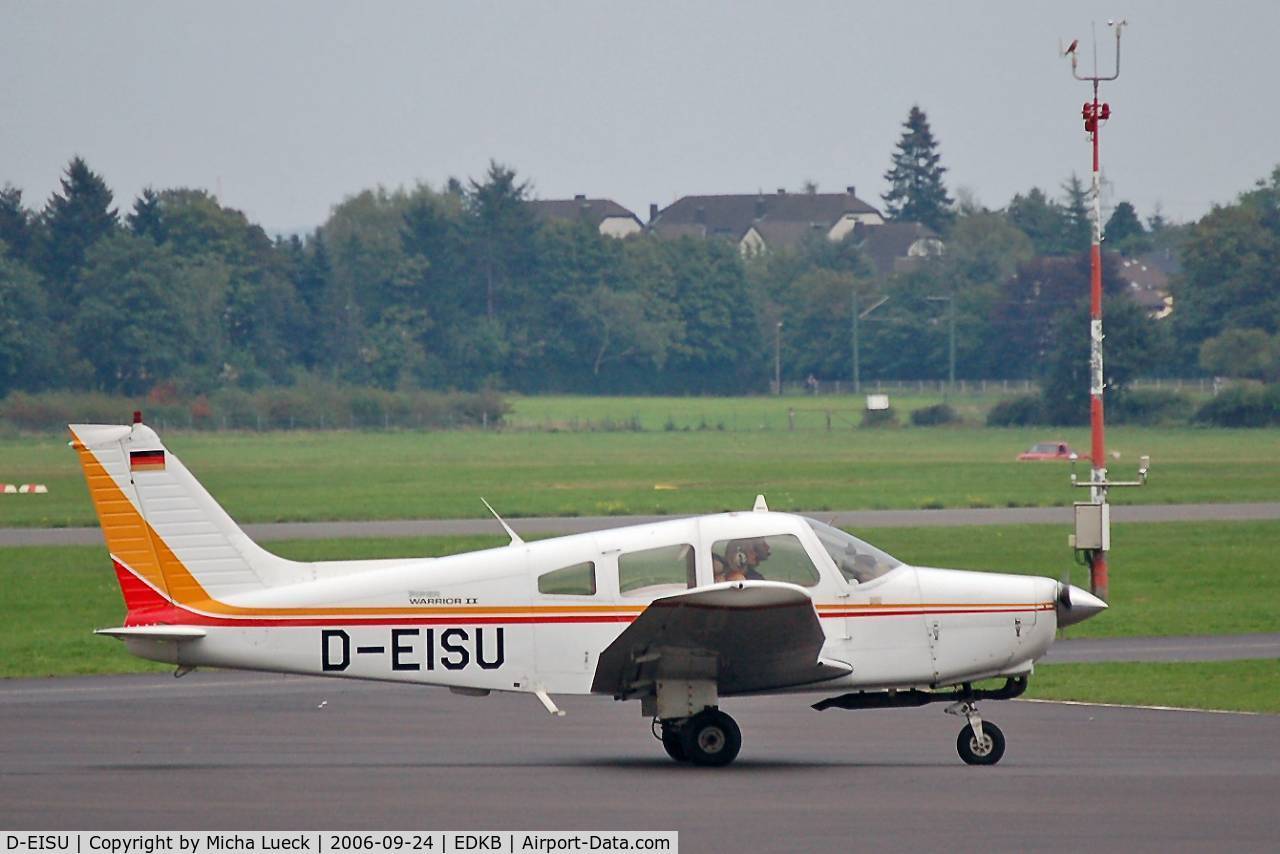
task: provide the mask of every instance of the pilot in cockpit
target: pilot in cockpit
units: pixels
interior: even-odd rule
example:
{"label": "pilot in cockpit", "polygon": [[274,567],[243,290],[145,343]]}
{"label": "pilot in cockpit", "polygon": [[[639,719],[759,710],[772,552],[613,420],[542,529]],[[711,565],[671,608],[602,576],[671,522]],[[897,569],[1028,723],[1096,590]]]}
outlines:
{"label": "pilot in cockpit", "polygon": [[765,538],[749,538],[731,541],[727,546],[723,557],[712,553],[714,581],[764,580],[764,576],[759,570],[759,566],[771,556],[771,549]]}
{"label": "pilot in cockpit", "polygon": [[879,574],[878,564],[874,557],[868,554],[860,553],[854,553],[850,571],[846,572],[846,576],[862,583],[873,579]]}

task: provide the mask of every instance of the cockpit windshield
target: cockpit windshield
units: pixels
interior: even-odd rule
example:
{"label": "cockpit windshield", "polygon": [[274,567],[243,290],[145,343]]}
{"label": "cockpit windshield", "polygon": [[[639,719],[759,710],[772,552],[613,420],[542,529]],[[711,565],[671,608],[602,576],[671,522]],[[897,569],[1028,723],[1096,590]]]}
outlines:
{"label": "cockpit windshield", "polygon": [[848,581],[862,583],[878,578],[902,564],[899,560],[842,530],[813,519],[805,518],[836,566]]}

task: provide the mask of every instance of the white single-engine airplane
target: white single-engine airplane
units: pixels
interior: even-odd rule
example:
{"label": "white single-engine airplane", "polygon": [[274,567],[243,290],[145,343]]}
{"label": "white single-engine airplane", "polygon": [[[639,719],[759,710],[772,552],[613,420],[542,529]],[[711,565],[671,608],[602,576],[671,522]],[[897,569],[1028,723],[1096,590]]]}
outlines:
{"label": "white single-engine airplane", "polygon": [[[71,431],[127,607],[125,625],[98,631],[123,640],[133,655],[177,665],[176,675],[204,666],[439,685],[470,696],[502,691],[531,693],[556,715],[552,694],[596,694],[638,700],[671,758],[699,765],[726,765],[740,752],[741,730],[717,705],[721,697],[772,692],[808,692],[828,695],[813,707],[855,709],[918,706],[943,700],[967,720],[956,745],[965,763],[994,765],[1004,753],[1004,738],[997,726],[978,717],[977,700],[1017,697],[1060,626],[1084,620],[1107,606],[1089,593],[1049,578],[909,566],[837,528],[800,516],[769,511],[760,497],[752,511],[687,518],[525,543],[499,518],[512,541],[504,547],[434,559],[298,562],[280,558],[255,545],[136,413],[133,425],[71,425]],[[1006,679],[997,689],[974,688],[972,682],[995,677]]]}

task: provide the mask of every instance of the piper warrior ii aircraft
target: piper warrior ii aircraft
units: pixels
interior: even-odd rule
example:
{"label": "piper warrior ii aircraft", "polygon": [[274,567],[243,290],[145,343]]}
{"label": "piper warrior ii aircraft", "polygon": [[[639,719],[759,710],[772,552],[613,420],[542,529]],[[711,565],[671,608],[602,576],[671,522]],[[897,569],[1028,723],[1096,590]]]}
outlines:
{"label": "piper warrior ii aircraft", "polygon": [[[867,709],[949,702],[948,712],[967,718],[956,745],[965,763],[990,766],[1006,749],[1002,732],[978,715],[978,700],[1016,698],[1060,627],[1083,620],[1107,606],[1087,592],[1049,578],[909,566],[838,528],[797,515],[770,512],[760,497],[752,511],[700,516],[526,543],[498,518],[512,541],[504,547],[433,559],[296,562],[273,555],[254,544],[135,412],[133,425],[71,425],[71,431],[127,607],[125,625],[97,632],[121,639],[135,656],[177,665],[176,676],[203,666],[438,685],[469,696],[501,691],[531,693],[554,715],[553,694],[596,694],[637,701],[671,759],[701,765],[726,765],[740,752],[741,730],[719,706],[720,698],[776,691],[825,694],[813,708]],[[1003,677],[1003,687],[980,690],[973,682]]]}

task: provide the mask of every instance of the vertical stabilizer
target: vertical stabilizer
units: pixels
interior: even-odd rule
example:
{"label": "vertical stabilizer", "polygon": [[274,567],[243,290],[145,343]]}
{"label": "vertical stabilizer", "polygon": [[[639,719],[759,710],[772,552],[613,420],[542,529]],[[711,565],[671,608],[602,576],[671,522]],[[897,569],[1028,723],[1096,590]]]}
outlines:
{"label": "vertical stabilizer", "polygon": [[195,606],[209,600],[311,579],[313,574],[311,565],[278,558],[253,543],[173,454],[164,447],[155,431],[141,423],[130,425],[69,425],[109,552],[118,565],[123,593],[131,611],[150,601],[139,583],[175,603]]}

